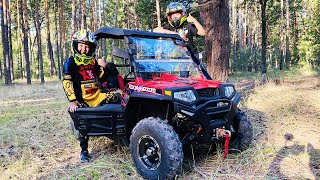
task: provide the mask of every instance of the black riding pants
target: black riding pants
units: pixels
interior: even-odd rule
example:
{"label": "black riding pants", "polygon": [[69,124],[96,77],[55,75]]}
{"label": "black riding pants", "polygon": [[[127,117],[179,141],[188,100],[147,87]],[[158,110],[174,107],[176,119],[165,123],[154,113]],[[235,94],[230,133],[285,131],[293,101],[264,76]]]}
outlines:
{"label": "black riding pants", "polygon": [[78,139],[80,143],[81,151],[81,152],[86,151],[88,151],[88,146],[89,136],[83,136],[85,137],[81,136],[78,138]]}

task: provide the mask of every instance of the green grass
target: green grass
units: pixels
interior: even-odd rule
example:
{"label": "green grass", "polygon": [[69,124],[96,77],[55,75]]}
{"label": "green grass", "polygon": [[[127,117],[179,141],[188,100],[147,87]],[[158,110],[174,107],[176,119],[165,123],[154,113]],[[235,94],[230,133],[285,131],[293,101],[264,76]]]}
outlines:
{"label": "green grass", "polygon": [[66,103],[64,102],[44,102],[40,103],[35,103],[37,104],[31,103],[24,103],[22,104],[16,103],[3,106],[0,109],[0,125],[2,125],[6,123],[10,123],[13,121],[19,121],[19,119],[26,119],[34,117],[36,115],[49,113],[48,110],[52,110],[52,111],[65,108]]}
{"label": "green grass", "polygon": [[[281,71],[277,69],[270,69],[268,70],[266,76],[267,74],[268,79],[273,80],[277,79],[280,80],[299,80],[305,78],[311,77],[315,77],[320,75],[320,70],[319,68],[315,68],[315,69],[309,66],[303,66],[301,67],[293,67],[292,66],[290,70],[283,70]],[[237,82],[245,80],[248,81],[260,81],[261,79],[262,74],[260,72],[254,73],[256,72],[233,72],[229,78],[230,83],[231,82]]]}
{"label": "green grass", "polygon": [[[290,80],[296,83],[284,83],[277,85],[271,81],[263,86],[255,86],[254,89],[245,94],[241,107],[252,121],[255,138],[252,146],[244,152],[237,154],[229,154],[228,158],[224,160],[221,148],[213,152],[208,146],[193,146],[193,155],[185,157],[183,168],[177,179],[282,179],[276,172],[279,165],[282,173],[290,179],[315,179],[315,173],[308,163],[318,163],[320,144],[319,130],[320,124],[318,120],[320,116],[320,89],[317,71],[309,70],[292,70],[282,72],[270,71],[268,77]],[[79,156],[80,148],[78,142],[72,134],[69,128],[70,117],[66,110],[68,104],[60,81],[43,85],[37,84],[30,85],[18,84],[11,86],[0,86],[0,92],[7,92],[0,95],[0,179],[132,179],[142,179],[137,173],[132,162],[129,149],[120,145],[105,137],[91,138],[89,144],[89,150],[94,158],[92,162],[84,164],[79,163]],[[261,74],[237,73],[232,79],[236,81],[258,81]],[[283,137],[285,133],[292,133],[295,138],[291,141],[286,141]],[[312,151],[308,153],[307,146],[311,146]],[[303,153],[295,146],[304,148]],[[299,81],[304,77],[307,81]]]}

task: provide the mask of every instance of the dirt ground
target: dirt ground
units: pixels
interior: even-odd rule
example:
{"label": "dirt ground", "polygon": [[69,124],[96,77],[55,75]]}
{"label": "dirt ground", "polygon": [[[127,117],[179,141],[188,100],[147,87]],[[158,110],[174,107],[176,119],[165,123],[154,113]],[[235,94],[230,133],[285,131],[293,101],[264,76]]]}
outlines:
{"label": "dirt ground", "polygon": [[[270,82],[263,86],[256,83],[243,81],[236,85],[244,97],[240,107],[251,120],[254,128],[254,139],[252,147],[242,153],[229,154],[227,158],[223,158],[221,149],[213,150],[211,146],[192,146],[189,151],[185,153],[185,158],[181,174],[176,179],[312,179],[320,180],[320,77],[312,77],[293,81]],[[79,153],[80,149],[77,141],[71,133],[69,126],[69,116],[66,111],[67,103],[60,81],[43,85],[16,85],[8,87],[1,87],[0,102],[0,179],[142,179],[136,172],[128,149],[105,137],[97,138],[91,138],[89,148],[92,158],[91,162],[83,164],[79,163]]]}
{"label": "dirt ground", "polygon": [[248,115],[253,122],[255,138],[255,148],[260,148],[265,156],[265,164],[267,165],[264,177],[279,179],[320,179],[320,88],[320,82],[319,78],[307,78],[294,81],[276,81],[263,86],[259,86],[254,89],[249,90],[245,105],[245,109]]}

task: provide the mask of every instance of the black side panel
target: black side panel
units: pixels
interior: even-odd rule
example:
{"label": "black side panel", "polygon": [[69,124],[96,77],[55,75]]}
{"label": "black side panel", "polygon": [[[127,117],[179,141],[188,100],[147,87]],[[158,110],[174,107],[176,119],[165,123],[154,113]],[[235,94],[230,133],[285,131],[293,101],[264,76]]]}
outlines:
{"label": "black side panel", "polygon": [[153,99],[151,100],[167,101],[171,101],[172,99],[172,97],[168,96],[166,96],[158,94],[145,93],[141,92],[134,92],[130,95],[130,99],[133,99],[138,98],[143,100],[144,99],[148,100]]}
{"label": "black side panel", "polygon": [[94,108],[78,108],[75,113],[69,113],[74,122],[75,128],[79,131],[82,136],[98,136],[115,135],[120,136],[125,135],[125,121],[124,110],[120,104],[109,104]]}

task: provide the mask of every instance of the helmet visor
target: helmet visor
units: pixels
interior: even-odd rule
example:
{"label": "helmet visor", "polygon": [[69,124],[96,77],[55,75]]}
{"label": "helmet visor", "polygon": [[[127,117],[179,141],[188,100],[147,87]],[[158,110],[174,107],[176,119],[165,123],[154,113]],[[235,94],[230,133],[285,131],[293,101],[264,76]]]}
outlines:
{"label": "helmet visor", "polygon": [[179,13],[182,17],[183,15],[183,11],[181,10],[176,10],[178,11],[174,11],[167,13],[169,14],[167,15],[171,17],[173,13],[174,14]]}

